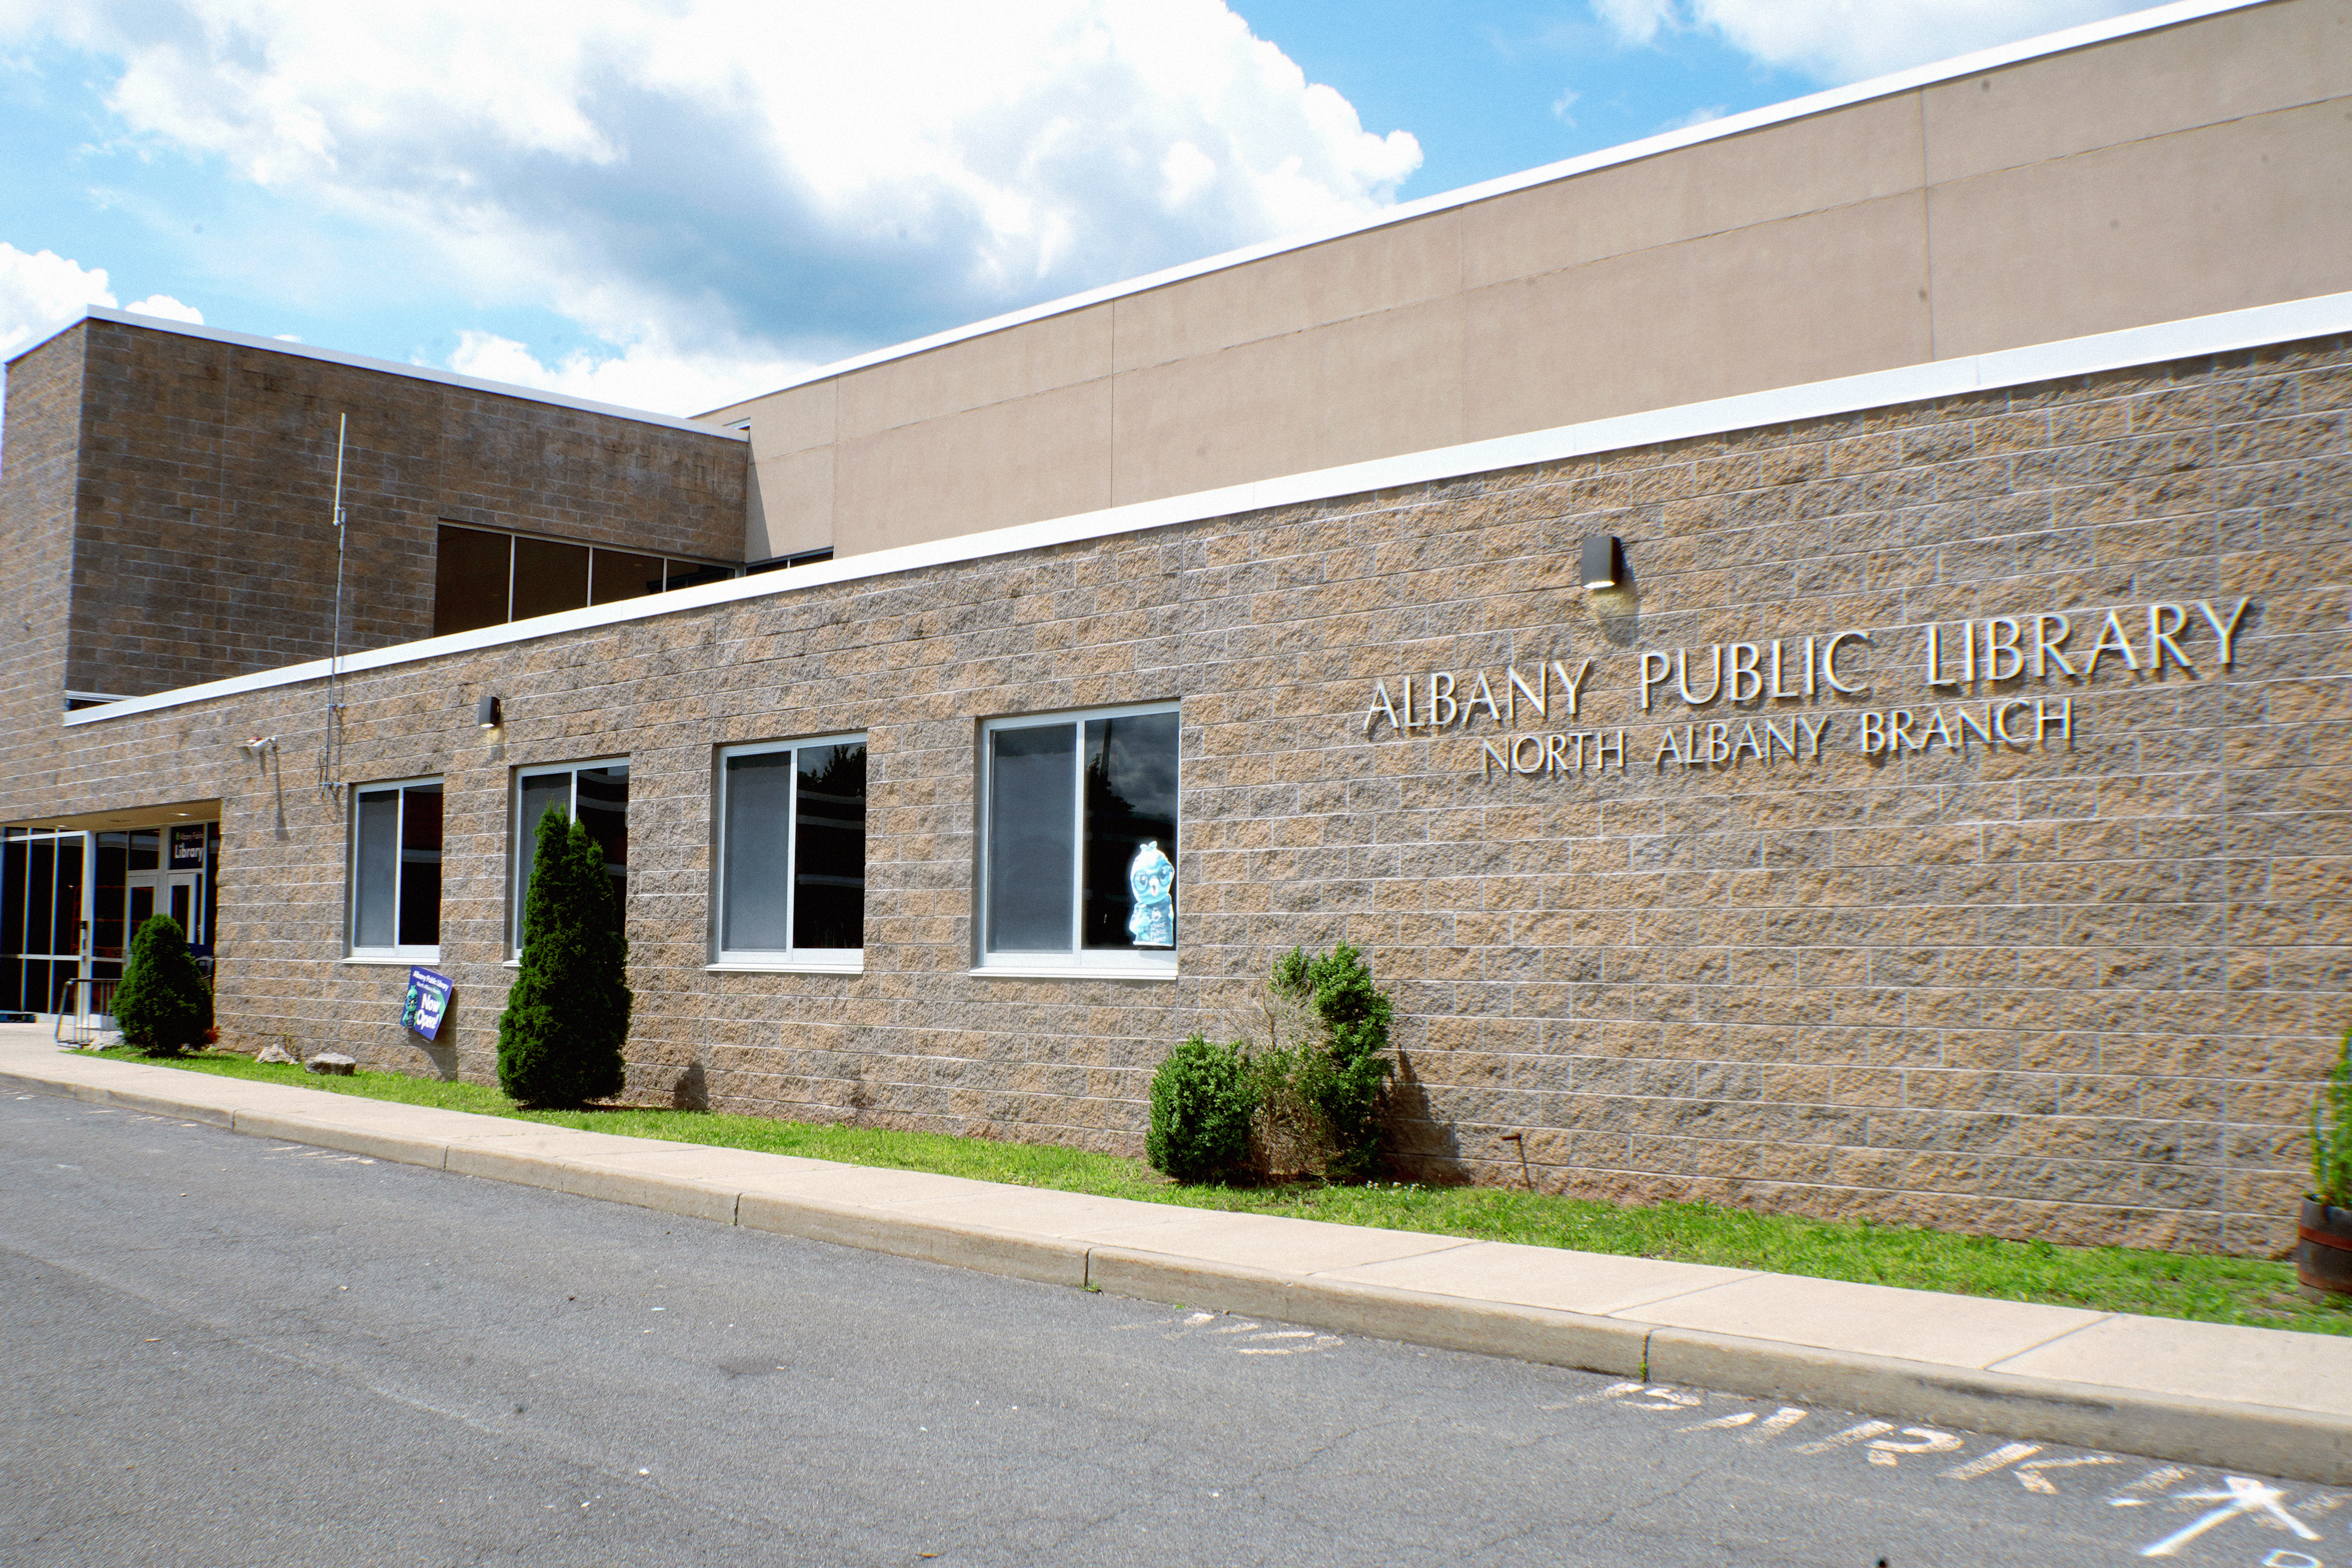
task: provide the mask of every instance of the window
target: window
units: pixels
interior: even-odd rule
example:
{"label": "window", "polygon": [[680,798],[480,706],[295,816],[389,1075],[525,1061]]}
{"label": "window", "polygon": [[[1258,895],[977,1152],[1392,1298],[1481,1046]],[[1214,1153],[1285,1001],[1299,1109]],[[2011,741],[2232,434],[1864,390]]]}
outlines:
{"label": "window", "polygon": [[727,748],[720,752],[716,957],[720,966],[862,970],[867,785],[866,738],[853,736]]}
{"label": "window", "polygon": [[742,569],[729,563],[648,555],[574,542],[444,524],[437,531],[434,635],[442,636],[562,611],[603,605],[733,577]]}
{"label": "window", "polygon": [[747,563],[743,569],[745,574],[755,574],[772,571],[830,562],[834,559],[834,552],[829,546],[792,554],[773,557],[759,562]]}
{"label": "window", "polygon": [[626,818],[628,766],[625,761],[609,760],[518,770],[514,826],[510,847],[512,867],[509,941],[510,955],[520,956],[524,904],[537,842],[537,826],[549,809],[556,809],[581,821],[603,849],[607,874],[612,879],[616,911],[625,907],[627,846]]}
{"label": "window", "polygon": [[[356,959],[438,961],[444,786],[439,779],[359,786],[352,836],[350,953]],[[142,854],[135,837],[130,853],[129,869],[139,869]],[[145,850],[146,864],[153,864],[154,850]]]}
{"label": "window", "polygon": [[1172,975],[1175,972],[1178,712],[1164,705],[1048,719],[992,720],[983,727],[984,810],[981,964],[983,969],[1013,972],[1099,972]]}

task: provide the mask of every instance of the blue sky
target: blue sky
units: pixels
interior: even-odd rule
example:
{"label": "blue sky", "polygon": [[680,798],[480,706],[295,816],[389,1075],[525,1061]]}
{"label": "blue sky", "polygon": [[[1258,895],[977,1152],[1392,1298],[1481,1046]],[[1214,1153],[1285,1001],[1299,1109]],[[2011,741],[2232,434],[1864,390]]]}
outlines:
{"label": "blue sky", "polygon": [[1375,213],[1382,206],[1914,64],[2131,9],[2112,0],[1013,0],[985,8],[905,0],[843,11],[786,1],[748,10],[716,0],[514,0],[500,8],[420,0],[383,16],[278,0],[23,0],[0,9],[0,355],[91,301],[197,317],[210,324],[685,413],[766,387],[813,364],[1224,249]]}
{"label": "blue sky", "polygon": [[1281,44],[1314,79],[1328,83],[1349,98],[1368,127],[1409,129],[1422,143],[1425,163],[1397,194],[1409,200],[1639,139],[1697,115],[1715,116],[1778,102],[1834,84],[1835,70],[1815,74],[1759,60],[1709,31],[1688,31],[1632,45],[1583,5],[1498,4],[1450,6],[1387,0],[1338,5],[1322,0],[1237,0],[1236,7],[1261,35]]}

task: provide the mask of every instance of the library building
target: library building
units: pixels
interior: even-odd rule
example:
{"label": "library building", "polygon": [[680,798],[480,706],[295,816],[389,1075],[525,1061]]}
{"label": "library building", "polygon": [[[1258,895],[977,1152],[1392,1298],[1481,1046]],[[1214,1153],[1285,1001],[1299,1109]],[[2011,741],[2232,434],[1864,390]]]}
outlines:
{"label": "library building", "polygon": [[0,523],[11,635],[0,669],[0,1008],[81,1026],[100,1018],[142,921],[178,919],[215,985],[222,1046],[344,1051],[369,1067],[489,1081],[539,815],[562,805],[601,843],[629,947],[628,1096],[642,1101],[1141,1152],[1152,1069],[1185,1037],[1261,1037],[1268,967],[1291,948],[1356,944],[1396,1005],[1395,1173],[1630,1200],[1688,1198],[2013,1237],[2269,1253],[2292,1241],[2312,1100],[2352,1011],[2352,0],[2189,0],[1665,134],[868,353],[699,418],[636,412],[287,342],[98,309],[8,362]]}

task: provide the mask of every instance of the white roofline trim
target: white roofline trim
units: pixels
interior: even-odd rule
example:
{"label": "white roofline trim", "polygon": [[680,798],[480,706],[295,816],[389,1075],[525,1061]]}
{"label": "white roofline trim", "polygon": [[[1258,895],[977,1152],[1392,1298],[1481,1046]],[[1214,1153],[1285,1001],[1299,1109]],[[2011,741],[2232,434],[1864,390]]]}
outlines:
{"label": "white roofline trim", "polygon": [[[2352,290],[2308,299],[1712,400],[1353,464],[914,544],[352,654],[339,668],[347,675],[839,583],[947,565],[1209,519],[1699,437],[2352,331]],[[66,726],[101,722],[221,698],[327,679],[328,661],[312,661],[65,713]]]}
{"label": "white roofline trim", "polygon": [[727,439],[749,440],[744,431],[698,420],[631,408],[468,376],[432,367],[398,363],[278,339],[94,305],[84,307],[81,314],[6,361],[9,365],[89,319],[127,325],[428,382]]}
{"label": "white roofline trim", "polygon": [[1235,249],[831,363],[762,393],[705,412],[704,418],[749,406],[766,397],[872,366],[1194,278],[1618,164],[1972,75],[2261,5],[2274,0],[2177,0],[2168,4],[1907,69],[1677,130],[1389,207],[1354,222]]}

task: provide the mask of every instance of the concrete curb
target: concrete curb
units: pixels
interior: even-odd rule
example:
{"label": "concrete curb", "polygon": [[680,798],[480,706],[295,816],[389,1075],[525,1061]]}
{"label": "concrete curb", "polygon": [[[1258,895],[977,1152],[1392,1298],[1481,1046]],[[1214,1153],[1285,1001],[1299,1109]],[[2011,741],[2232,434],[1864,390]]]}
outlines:
{"label": "concrete curb", "polygon": [[86,1103],[107,1105],[165,1115],[233,1130],[235,1114],[216,1108],[199,1106],[131,1090],[122,1090],[51,1080],[0,1069],[0,1086],[19,1088],[57,1096],[69,1097]]}
{"label": "concrete curb", "polygon": [[[396,1163],[446,1168],[446,1144],[436,1141],[339,1125],[321,1120],[296,1118],[257,1110],[233,1110],[216,1123],[242,1134],[302,1143]],[[154,1109],[118,1098],[115,1102],[137,1109]]]}
{"label": "concrete curb", "polygon": [[739,1223],[747,1227],[1044,1283],[1085,1289],[1089,1281],[1089,1249],[1083,1244],[863,1206],[746,1192],[741,1197]]}
{"label": "concrete curb", "polygon": [[861,1205],[630,1169],[481,1142],[409,1135],[312,1115],[200,1105],[148,1090],[92,1085],[0,1068],[0,1086],[200,1122],[235,1131],[1049,1284],[1096,1289],[1131,1298],[1287,1321],[1324,1330],[1618,1375],[1958,1426],[1993,1435],[2098,1448],[2336,1485],[2352,1485],[2352,1416],[1917,1362],[1524,1305],[1292,1274],[1139,1248],[1104,1246],[944,1219],[891,1205]]}

